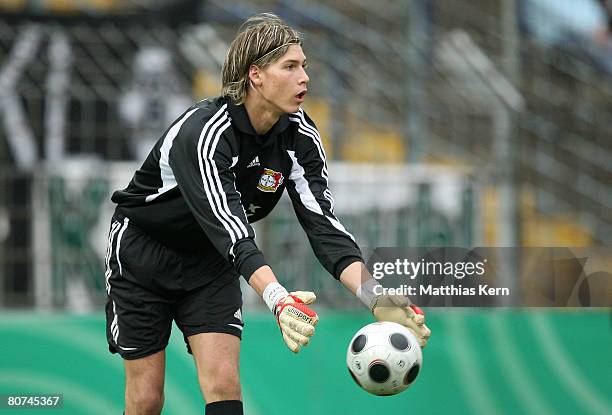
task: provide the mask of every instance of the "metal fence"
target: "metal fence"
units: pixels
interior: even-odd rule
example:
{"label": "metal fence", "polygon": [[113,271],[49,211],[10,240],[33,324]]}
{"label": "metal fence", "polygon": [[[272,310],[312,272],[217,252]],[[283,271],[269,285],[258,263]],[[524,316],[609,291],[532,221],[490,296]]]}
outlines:
{"label": "metal fence", "polygon": [[[32,305],[42,310],[65,309],[84,312],[103,305],[106,297],[104,285],[104,260],[110,218],[114,207],[109,200],[111,191],[125,185],[137,165],[131,162],[109,162],[86,160],[71,160],[62,166],[40,170],[33,177],[23,204],[15,207],[24,214],[21,222],[12,222],[13,232],[19,227],[24,244],[13,243],[11,250],[4,250],[2,272],[4,287],[0,301],[3,306]],[[369,248],[380,247],[435,246],[473,246],[479,244],[477,223],[479,185],[469,171],[420,167],[331,164],[332,189],[337,199],[335,211],[367,255]],[[258,244],[281,281],[292,287],[318,289],[323,304],[353,305],[354,300],[319,264],[308,244],[306,236],[300,228],[288,198],[284,197],[270,217],[255,225]],[[244,291],[245,303],[260,306],[261,302],[250,289]]]}

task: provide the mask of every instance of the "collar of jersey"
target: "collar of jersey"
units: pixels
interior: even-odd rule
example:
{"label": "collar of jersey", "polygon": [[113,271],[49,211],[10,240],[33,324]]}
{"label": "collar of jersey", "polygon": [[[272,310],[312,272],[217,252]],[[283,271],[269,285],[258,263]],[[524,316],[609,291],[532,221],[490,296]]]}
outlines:
{"label": "collar of jersey", "polygon": [[[250,122],[244,105],[240,105],[228,104],[228,108],[230,115],[232,118],[232,123],[243,133],[261,138],[255,131]],[[286,114],[283,114],[269,132],[265,136],[271,138],[281,133],[288,128],[290,123],[289,118]]]}

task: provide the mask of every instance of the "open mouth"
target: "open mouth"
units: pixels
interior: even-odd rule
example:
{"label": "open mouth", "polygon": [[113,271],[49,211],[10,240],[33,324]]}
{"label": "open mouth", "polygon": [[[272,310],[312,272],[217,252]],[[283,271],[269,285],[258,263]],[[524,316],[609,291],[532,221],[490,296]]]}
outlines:
{"label": "open mouth", "polygon": [[299,100],[303,100],[307,93],[307,91],[303,91],[301,92],[295,96]]}

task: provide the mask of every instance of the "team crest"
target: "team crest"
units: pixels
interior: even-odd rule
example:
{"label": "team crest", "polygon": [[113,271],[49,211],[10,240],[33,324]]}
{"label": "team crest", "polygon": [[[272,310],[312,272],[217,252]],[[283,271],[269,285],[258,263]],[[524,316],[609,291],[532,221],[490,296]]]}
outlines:
{"label": "team crest", "polygon": [[282,185],[284,178],[282,173],[266,168],[265,167],[263,173],[260,179],[257,188],[264,192],[275,192]]}

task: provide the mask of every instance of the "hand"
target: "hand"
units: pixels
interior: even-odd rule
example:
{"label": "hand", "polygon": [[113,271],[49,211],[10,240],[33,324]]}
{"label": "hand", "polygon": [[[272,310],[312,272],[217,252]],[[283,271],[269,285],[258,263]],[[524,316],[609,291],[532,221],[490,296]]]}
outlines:
{"label": "hand", "polygon": [[308,344],[315,331],[315,327],[318,321],[318,314],[306,306],[313,303],[316,299],[314,292],[296,291],[279,300],[273,309],[275,314],[284,340],[289,349],[295,353],[298,353],[302,347]]}
{"label": "hand", "polygon": [[425,317],[424,313],[418,306],[411,304],[408,298],[399,296],[382,295],[376,298],[372,308],[372,312],[377,321],[389,321],[398,323],[408,328],[415,336],[419,344],[422,348],[426,346],[428,340],[431,334],[431,330],[425,325]]}

